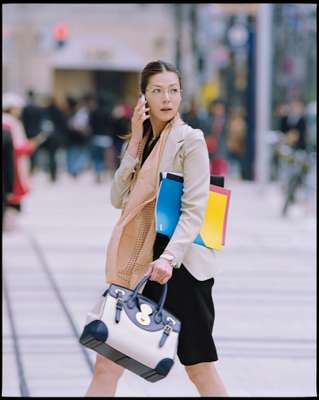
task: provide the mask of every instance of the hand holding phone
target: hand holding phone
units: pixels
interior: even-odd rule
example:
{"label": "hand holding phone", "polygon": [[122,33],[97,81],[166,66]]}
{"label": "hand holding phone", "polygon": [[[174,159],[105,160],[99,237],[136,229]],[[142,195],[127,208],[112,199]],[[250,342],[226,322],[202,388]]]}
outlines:
{"label": "hand holding phone", "polygon": [[141,95],[142,100],[144,103],[144,117],[145,119],[149,117],[149,109],[147,101],[144,94]]}
{"label": "hand holding phone", "polygon": [[132,136],[131,141],[132,139],[135,143],[139,143],[142,139],[143,135],[143,124],[145,120],[149,118],[149,109],[147,106],[147,102],[143,93],[142,95],[139,99],[135,108],[134,111],[131,121],[132,132]]}

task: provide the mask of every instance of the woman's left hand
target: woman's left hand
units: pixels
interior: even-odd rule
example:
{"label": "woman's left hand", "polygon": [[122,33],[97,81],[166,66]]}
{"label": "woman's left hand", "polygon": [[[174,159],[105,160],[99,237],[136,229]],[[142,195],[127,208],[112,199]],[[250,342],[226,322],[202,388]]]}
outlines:
{"label": "woman's left hand", "polygon": [[150,266],[146,274],[152,273],[151,274],[150,280],[155,281],[161,284],[163,284],[167,283],[170,278],[172,277],[173,269],[168,260],[167,260],[163,258],[159,258],[151,263],[150,262]]}

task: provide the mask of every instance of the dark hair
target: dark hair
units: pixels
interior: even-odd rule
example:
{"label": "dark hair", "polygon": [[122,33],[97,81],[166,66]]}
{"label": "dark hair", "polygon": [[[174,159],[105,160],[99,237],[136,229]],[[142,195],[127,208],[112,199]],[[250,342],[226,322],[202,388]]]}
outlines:
{"label": "dark hair", "polygon": [[[181,89],[182,85],[181,75],[177,68],[173,64],[160,60],[155,60],[157,61],[152,61],[147,64],[144,68],[141,73],[139,87],[140,85],[140,93],[145,95],[146,88],[148,84],[151,77],[159,73],[166,72],[173,72],[177,75]],[[151,127],[150,120],[146,119],[143,125],[143,135],[150,131]],[[125,140],[129,140],[132,134],[130,133],[119,137]]]}
{"label": "dark hair", "polygon": [[148,63],[144,68],[141,74],[140,85],[140,90],[142,94],[145,94],[145,91],[151,77],[156,74],[164,72],[174,72],[178,77],[180,85],[181,88],[182,86],[181,77],[180,73],[174,65],[160,60],[156,60],[158,61],[153,61]]}

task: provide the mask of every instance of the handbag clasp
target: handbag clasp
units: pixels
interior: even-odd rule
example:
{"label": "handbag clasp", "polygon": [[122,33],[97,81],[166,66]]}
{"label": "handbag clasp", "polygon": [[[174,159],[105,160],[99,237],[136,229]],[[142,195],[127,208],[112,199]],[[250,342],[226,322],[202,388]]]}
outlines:
{"label": "handbag clasp", "polygon": [[150,317],[148,316],[152,314],[153,310],[151,306],[147,304],[141,304],[140,307],[141,311],[136,313],[136,318],[139,323],[143,325],[150,325],[151,321]]}
{"label": "handbag clasp", "polygon": [[170,322],[168,322],[164,327],[162,336],[161,337],[159,344],[160,349],[164,344],[170,333],[172,329],[172,325],[171,327]]}
{"label": "handbag clasp", "polygon": [[120,319],[120,315],[123,307],[123,297],[125,294],[125,292],[124,291],[120,289],[116,289],[115,292],[117,296],[116,308],[115,317],[115,322],[118,323],[119,323]]}

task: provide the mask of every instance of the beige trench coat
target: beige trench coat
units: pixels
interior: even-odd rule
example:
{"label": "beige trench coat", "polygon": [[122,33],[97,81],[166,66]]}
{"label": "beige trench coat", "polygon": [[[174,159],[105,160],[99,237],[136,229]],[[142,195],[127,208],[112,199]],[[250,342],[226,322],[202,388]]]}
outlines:
{"label": "beige trench coat", "polygon": [[[214,277],[217,271],[216,257],[214,250],[193,243],[202,226],[207,205],[210,179],[209,159],[208,151],[202,130],[192,128],[188,125],[184,124],[171,131],[168,137],[160,164],[160,171],[183,174],[184,180],[184,189],[182,199],[181,215],[177,226],[166,248],[176,257],[180,266],[181,262],[196,279],[202,281]],[[114,176],[111,188],[111,202],[114,207],[121,209],[125,206],[129,193],[129,185],[135,171],[135,167],[138,162],[138,158],[135,159],[125,152],[120,165]]]}

